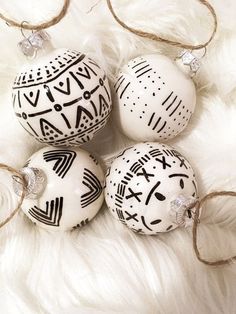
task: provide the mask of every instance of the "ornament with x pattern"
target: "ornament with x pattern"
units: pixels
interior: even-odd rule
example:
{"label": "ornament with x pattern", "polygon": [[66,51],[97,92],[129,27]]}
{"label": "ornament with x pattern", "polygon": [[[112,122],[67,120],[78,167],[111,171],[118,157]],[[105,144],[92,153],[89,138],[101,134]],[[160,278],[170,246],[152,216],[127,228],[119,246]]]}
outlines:
{"label": "ornament with x pattern", "polygon": [[197,185],[194,172],[187,159],[173,148],[166,145],[152,142],[147,143],[140,143],[128,148],[116,157],[108,171],[106,179],[105,198],[109,209],[113,216],[134,231],[139,233],[148,234],[155,234],[172,230],[182,224],[187,225],[192,218],[192,213],[183,209],[197,198]]}

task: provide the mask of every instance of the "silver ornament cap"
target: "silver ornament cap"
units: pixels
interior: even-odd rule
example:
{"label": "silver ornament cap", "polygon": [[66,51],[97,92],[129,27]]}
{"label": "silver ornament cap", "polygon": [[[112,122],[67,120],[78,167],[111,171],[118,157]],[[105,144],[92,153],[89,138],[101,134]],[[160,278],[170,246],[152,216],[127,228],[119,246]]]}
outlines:
{"label": "silver ornament cap", "polygon": [[195,211],[194,208],[194,203],[195,205],[197,199],[194,197],[190,196],[179,195],[176,199],[171,202],[169,214],[171,221],[181,227],[187,227],[192,226],[193,222],[193,216]]}
{"label": "silver ornament cap", "polygon": [[17,176],[13,176],[13,186],[14,192],[19,196],[23,195],[22,194],[24,188],[25,190],[25,198],[28,199],[38,199],[44,190],[46,185],[46,177],[43,171],[37,168],[25,167],[20,170],[20,172],[24,178],[26,183],[26,187],[22,186],[22,182]]}
{"label": "silver ornament cap", "polygon": [[34,32],[30,35],[31,36],[26,37],[21,41],[20,41],[18,45],[20,48],[23,54],[28,57],[34,57],[36,54],[38,50],[43,49],[47,41],[48,42],[50,39],[50,37],[48,33],[42,30]]}

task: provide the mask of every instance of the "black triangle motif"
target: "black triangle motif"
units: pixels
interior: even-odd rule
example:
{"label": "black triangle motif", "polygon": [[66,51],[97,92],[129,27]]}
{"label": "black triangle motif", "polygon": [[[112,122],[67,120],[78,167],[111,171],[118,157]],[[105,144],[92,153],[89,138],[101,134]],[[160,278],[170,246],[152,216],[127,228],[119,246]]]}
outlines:
{"label": "black triangle motif", "polygon": [[89,190],[89,191],[81,196],[81,202],[82,208],[83,208],[89,205],[98,199],[101,194],[103,189],[101,184],[97,177],[89,170],[85,168],[83,176],[83,180],[82,182]]}
{"label": "black triangle motif", "polygon": [[29,96],[27,96],[24,92],[24,96],[27,101],[34,107],[36,107],[38,103],[40,93],[40,89],[39,91],[38,89],[35,97],[34,100],[32,100],[33,94],[32,90],[29,94]]}
{"label": "black triangle motif", "polygon": [[34,218],[40,222],[45,224],[57,227],[60,225],[61,215],[62,217],[63,203],[63,197],[58,198],[58,196],[55,200],[47,201],[46,204],[46,208],[43,210],[36,206],[35,206],[29,210],[29,214]]}
{"label": "black triangle motif", "polygon": [[[40,120],[40,125],[41,131],[44,137],[47,135],[49,136],[49,133],[51,137],[52,136],[54,132],[55,134],[56,133],[61,135],[64,133],[58,129],[58,128],[53,125],[48,121],[42,118]],[[50,133],[50,131],[53,131],[53,132],[51,132],[51,135]]]}
{"label": "black triangle motif", "polygon": [[103,96],[104,95],[99,94],[99,113],[101,116],[103,109],[104,111],[107,107],[109,110],[109,106],[108,104]]}
{"label": "black triangle motif", "polygon": [[48,151],[43,153],[43,157],[46,162],[50,162],[54,161],[53,171],[61,178],[64,178],[67,173],[71,167],[75,158],[76,158],[76,152],[69,150],[51,150],[53,151]]}
{"label": "black triangle motif", "polygon": [[[66,80],[66,89],[63,89],[56,86],[54,86],[54,90],[55,89],[60,92],[66,95],[70,95],[71,91],[70,86],[70,80],[68,77]],[[63,82],[59,82],[59,84],[61,87],[65,84]]]}
{"label": "black triangle motif", "polygon": [[88,110],[81,106],[78,106],[77,111],[76,126],[74,127],[78,128],[81,120],[82,113],[83,113],[91,120],[93,119],[93,115]]}

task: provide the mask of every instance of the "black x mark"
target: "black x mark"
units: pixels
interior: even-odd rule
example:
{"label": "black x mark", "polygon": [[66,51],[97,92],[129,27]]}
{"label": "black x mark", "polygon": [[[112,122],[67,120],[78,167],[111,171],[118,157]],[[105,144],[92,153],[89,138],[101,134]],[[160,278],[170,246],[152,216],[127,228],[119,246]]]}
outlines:
{"label": "black x mark", "polygon": [[129,220],[136,220],[134,221],[139,222],[139,220],[135,217],[137,217],[137,213],[133,214],[128,213],[130,212],[125,211],[125,213],[129,216],[127,217],[126,218],[127,222]]}
{"label": "black x mark", "polygon": [[136,198],[138,202],[141,202],[140,197],[139,199],[138,195],[142,195],[144,193],[140,192],[135,192],[130,188],[127,189],[129,190],[131,194],[126,196],[126,200],[127,199],[134,197]]}
{"label": "black x mark", "polygon": [[151,182],[150,181],[149,177],[154,177],[154,174],[147,173],[145,169],[145,168],[140,169],[142,170],[142,173],[137,173],[137,176],[144,176],[147,181],[147,182]]}
{"label": "black x mark", "polygon": [[156,158],[155,159],[155,160],[160,162],[161,164],[162,162],[163,169],[166,169],[166,167],[170,167],[171,169],[171,165],[166,162],[165,156],[163,156],[162,159]]}

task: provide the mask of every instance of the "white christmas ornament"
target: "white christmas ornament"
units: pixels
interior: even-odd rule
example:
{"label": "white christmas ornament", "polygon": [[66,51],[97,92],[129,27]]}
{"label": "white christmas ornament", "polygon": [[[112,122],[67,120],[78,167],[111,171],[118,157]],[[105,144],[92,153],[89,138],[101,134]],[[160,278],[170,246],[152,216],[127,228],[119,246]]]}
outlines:
{"label": "white christmas ornament", "polygon": [[107,173],[105,193],[106,202],[110,211],[114,217],[136,232],[144,234],[155,234],[172,230],[179,226],[188,226],[192,220],[192,215],[194,211],[187,208],[196,201],[197,195],[197,186],[193,169],[186,159],[178,152],[174,149],[163,144],[149,142],[138,144],[123,151],[113,162]]}
{"label": "white christmas ornament", "polygon": [[[102,205],[104,198],[103,188],[104,184],[104,174],[98,162],[92,155],[85,151],[78,148],[73,150],[67,149],[59,149],[50,147],[46,147],[33,154],[25,166],[21,171],[24,175],[28,183],[26,191],[26,197],[23,202],[22,209],[29,218],[38,225],[46,229],[57,230],[68,230],[85,225],[96,215]],[[21,186],[19,182],[15,180],[14,185],[14,189],[17,194],[21,194]]]}
{"label": "white christmas ornament", "polygon": [[17,76],[13,86],[13,104],[15,113],[22,126],[33,136],[39,141],[43,143],[55,146],[71,146],[78,145],[91,140],[96,133],[105,125],[109,117],[111,110],[111,98],[108,80],[105,73],[96,62],[84,54],[74,51],[66,49],[57,49],[43,57],[37,59],[32,63],[25,65]]}
{"label": "white christmas ornament", "polygon": [[196,92],[194,84],[190,77],[185,73],[179,69],[177,65],[170,59],[162,55],[153,54],[139,57],[132,60],[121,69],[115,84],[116,98],[116,116],[122,132],[132,139],[138,141],[164,141],[173,138],[178,134],[186,127],[195,108],[196,98]]}

